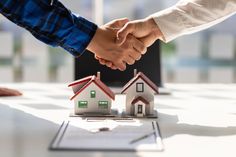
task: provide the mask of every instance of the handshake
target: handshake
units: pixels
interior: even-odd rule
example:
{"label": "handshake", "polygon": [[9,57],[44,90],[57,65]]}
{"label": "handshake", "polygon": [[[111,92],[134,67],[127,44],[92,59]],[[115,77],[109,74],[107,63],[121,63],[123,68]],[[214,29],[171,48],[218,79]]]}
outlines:
{"label": "handshake", "polygon": [[148,18],[140,20],[130,21],[126,18],[123,19],[118,19],[110,22],[98,28],[93,38],[87,48],[87,49],[93,53],[95,57],[100,63],[100,64],[105,65],[110,68],[114,70],[118,69],[122,71],[126,70],[126,64],[131,65],[136,61],[140,60],[142,56],[146,53],[148,47],[152,45],[157,39],[164,38],[160,30],[155,22],[153,18]]}

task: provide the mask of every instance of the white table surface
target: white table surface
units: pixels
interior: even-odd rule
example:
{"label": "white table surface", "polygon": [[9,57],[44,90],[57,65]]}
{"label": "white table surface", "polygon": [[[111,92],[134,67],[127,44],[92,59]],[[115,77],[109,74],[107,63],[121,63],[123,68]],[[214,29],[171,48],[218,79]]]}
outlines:
{"label": "white table surface", "polygon": [[[20,90],[25,94],[21,97],[14,97],[0,98],[0,157],[44,157],[65,156],[70,157],[74,156],[89,157],[101,157],[105,156],[120,157],[139,157],[143,156],[178,157],[208,156],[221,157],[236,157],[236,84],[229,84],[225,85],[217,84],[168,84],[165,86],[172,90],[172,95],[160,95],[155,97],[155,104],[159,114],[159,123],[163,138],[163,142],[165,146],[165,151],[156,153],[142,153],[138,152],[134,153],[122,152],[59,152],[49,151],[48,148],[51,142],[63,120],[68,119],[69,110],[73,108],[73,103],[68,99],[72,94],[70,89],[64,84],[18,83],[20,84],[1,84],[0,86],[15,88]],[[115,106],[123,104],[123,100],[122,96],[117,96],[117,102]]]}

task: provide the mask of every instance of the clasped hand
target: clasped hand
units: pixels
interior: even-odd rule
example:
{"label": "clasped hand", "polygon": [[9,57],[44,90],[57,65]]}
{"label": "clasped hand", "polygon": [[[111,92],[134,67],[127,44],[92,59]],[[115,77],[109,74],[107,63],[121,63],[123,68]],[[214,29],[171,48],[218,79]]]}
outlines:
{"label": "clasped hand", "polygon": [[136,61],[140,60],[142,56],[146,53],[148,47],[152,45],[156,40],[162,37],[162,35],[155,22],[152,18],[148,18],[140,20],[133,21],[129,21],[127,18],[119,19],[110,22],[98,28],[92,40],[88,46],[87,49],[95,54],[95,58],[99,60],[100,64],[105,65],[110,68],[115,70],[118,69],[122,71],[126,70],[126,64],[131,65]]}

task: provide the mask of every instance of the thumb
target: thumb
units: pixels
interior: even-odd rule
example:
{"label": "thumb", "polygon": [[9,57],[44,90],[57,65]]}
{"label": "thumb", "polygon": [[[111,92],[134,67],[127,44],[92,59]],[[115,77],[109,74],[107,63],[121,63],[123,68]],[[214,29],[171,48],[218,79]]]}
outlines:
{"label": "thumb", "polygon": [[117,19],[112,21],[105,25],[111,26],[110,27],[112,28],[119,29],[123,27],[124,27],[124,26],[128,21],[129,23],[129,19],[127,18],[120,18],[122,19]]}
{"label": "thumb", "polygon": [[125,41],[128,35],[128,34],[132,34],[134,31],[134,25],[131,23],[127,23],[126,25],[117,32],[117,42],[116,40],[117,44],[122,45]]}
{"label": "thumb", "polygon": [[127,18],[120,18],[122,19],[117,19],[115,25],[116,23],[116,28],[121,28],[125,26],[125,24],[129,22],[129,19]]}

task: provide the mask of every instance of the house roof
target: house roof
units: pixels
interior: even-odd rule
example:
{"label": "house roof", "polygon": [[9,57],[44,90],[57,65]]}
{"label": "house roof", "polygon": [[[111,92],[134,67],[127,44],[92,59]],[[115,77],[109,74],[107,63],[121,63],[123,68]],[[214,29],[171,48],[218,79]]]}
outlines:
{"label": "house roof", "polygon": [[141,96],[140,96],[136,98],[130,103],[133,105],[139,101],[141,101],[147,105],[150,103],[146,100],[146,99]]}
{"label": "house roof", "polygon": [[91,75],[93,76],[88,76],[84,78],[77,80],[69,84],[68,87],[72,87],[76,85],[81,84],[81,83],[91,81],[89,80],[94,79],[92,78],[96,76]]}
{"label": "house roof", "polygon": [[85,89],[93,82],[106,94],[112,99],[114,100],[115,99],[115,95],[111,90],[110,88],[105,85],[102,81],[95,76],[89,76],[87,77],[86,77],[71,83],[71,84],[68,85],[68,87],[72,87],[75,94],[70,99],[72,100],[78,95]]}
{"label": "house roof", "polygon": [[154,92],[158,94],[159,93],[158,91],[158,87],[145,75],[141,72],[139,72],[136,76],[129,81],[123,88],[121,93],[123,93],[121,94],[125,93],[126,90],[140,78],[148,85],[152,88]]}

